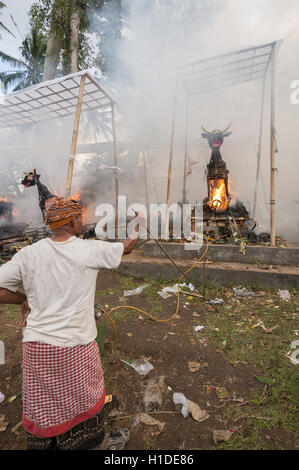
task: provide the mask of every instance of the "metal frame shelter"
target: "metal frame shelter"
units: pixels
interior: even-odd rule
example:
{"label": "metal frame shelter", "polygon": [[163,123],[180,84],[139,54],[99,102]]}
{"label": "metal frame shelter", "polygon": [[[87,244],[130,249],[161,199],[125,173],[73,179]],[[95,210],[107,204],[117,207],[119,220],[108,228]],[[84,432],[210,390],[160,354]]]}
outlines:
{"label": "metal frame shelter", "polygon": [[[4,95],[0,101],[0,128],[14,127],[28,124],[32,124],[52,119],[66,117],[75,113],[75,117],[69,159],[66,186],[66,196],[70,198],[74,164],[75,160],[81,113],[83,111],[99,108],[105,110],[111,109],[111,119],[113,142],[114,166],[117,167],[117,152],[115,122],[115,107],[116,103],[92,75],[87,71],[82,71],[77,73],[68,75],[38,84],[19,91]],[[118,235],[118,174],[114,171],[115,185],[116,221],[116,238]]]}
{"label": "metal frame shelter", "polygon": [[275,246],[275,154],[277,150],[276,146],[275,113],[275,90],[276,68],[276,56],[282,40],[269,43],[240,49],[213,57],[195,61],[178,67],[177,71],[170,147],[166,204],[168,213],[170,202],[170,195],[176,116],[178,85],[180,79],[184,88],[186,99],[185,130],[185,151],[183,193],[183,204],[186,199],[186,181],[188,146],[189,104],[192,97],[254,80],[262,80],[261,112],[260,121],[259,141],[257,157],[257,167],[256,186],[254,194],[253,219],[256,211],[257,189],[260,170],[261,152],[263,131],[266,77],[269,69],[271,69],[270,86],[271,90],[270,133],[270,215],[271,237],[271,246]]}

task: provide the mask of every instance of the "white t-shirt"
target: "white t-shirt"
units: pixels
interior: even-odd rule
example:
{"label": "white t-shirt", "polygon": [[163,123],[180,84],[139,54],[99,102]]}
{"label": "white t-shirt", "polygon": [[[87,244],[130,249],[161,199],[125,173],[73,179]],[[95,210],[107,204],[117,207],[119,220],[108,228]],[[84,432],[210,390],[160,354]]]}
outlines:
{"label": "white t-shirt", "polygon": [[63,242],[55,242],[47,238],[22,249],[8,262],[0,268],[0,286],[14,292],[23,286],[31,311],[27,319],[27,325],[23,331],[23,342],[39,341],[58,346],[67,347],[89,343],[97,337],[97,330],[94,315],[94,301],[97,276],[100,269],[105,268],[111,269],[119,267],[124,248],[123,243],[111,243],[98,240],[82,240],[74,236]]}

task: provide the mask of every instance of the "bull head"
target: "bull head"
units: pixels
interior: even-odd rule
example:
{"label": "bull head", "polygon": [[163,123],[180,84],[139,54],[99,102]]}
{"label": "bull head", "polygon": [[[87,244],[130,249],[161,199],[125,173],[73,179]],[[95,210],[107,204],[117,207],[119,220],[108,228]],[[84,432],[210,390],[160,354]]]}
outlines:
{"label": "bull head", "polygon": [[232,122],[231,122],[228,127],[223,130],[218,130],[218,129],[211,131],[210,131],[206,129],[202,126],[202,130],[203,130],[202,136],[203,138],[208,140],[210,148],[213,149],[219,148],[222,146],[224,139],[232,134],[232,132],[227,132],[228,130],[231,126]]}

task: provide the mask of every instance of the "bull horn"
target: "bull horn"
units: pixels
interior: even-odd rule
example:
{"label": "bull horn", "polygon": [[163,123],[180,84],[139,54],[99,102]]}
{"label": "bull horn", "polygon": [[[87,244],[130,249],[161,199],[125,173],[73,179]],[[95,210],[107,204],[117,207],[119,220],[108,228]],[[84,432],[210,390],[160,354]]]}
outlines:
{"label": "bull horn", "polygon": [[227,128],[225,128],[222,132],[223,134],[228,131],[228,130],[231,126],[232,125],[232,121],[231,121]]}
{"label": "bull horn", "polygon": [[201,125],[202,130],[206,133],[209,134],[212,132],[206,129],[202,126]]}

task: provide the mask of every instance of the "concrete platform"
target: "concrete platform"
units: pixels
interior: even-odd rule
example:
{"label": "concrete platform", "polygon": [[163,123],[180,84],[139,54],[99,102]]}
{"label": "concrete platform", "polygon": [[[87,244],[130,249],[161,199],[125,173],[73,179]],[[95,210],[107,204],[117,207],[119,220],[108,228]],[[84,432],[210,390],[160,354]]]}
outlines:
{"label": "concrete platform", "polygon": [[[263,246],[247,246],[245,255],[240,253],[239,246],[233,245],[222,245],[210,244],[207,252],[206,259],[212,261],[217,262],[240,263],[256,265],[261,265],[294,266],[299,266],[299,248],[286,248]],[[194,259],[200,256],[202,252],[185,250],[183,243],[165,242],[161,242],[161,244],[172,258],[177,259]],[[144,245],[143,250],[145,256],[161,258],[166,258],[163,253],[153,240]]]}
{"label": "concrete platform", "polygon": [[[291,266],[277,265],[273,267],[268,266],[266,270],[258,267],[252,264],[225,262],[208,262],[206,265],[206,271],[205,276],[207,285],[215,286],[219,287],[223,286],[227,287],[241,285],[263,288],[279,288],[284,289],[299,288],[299,266]],[[165,279],[177,282],[180,276],[179,272],[171,262],[166,257],[153,257],[145,256],[145,251],[139,250],[123,258],[119,271],[137,277],[152,277],[156,279]],[[201,261],[187,276],[197,284],[202,283],[203,279],[203,264]],[[192,265],[192,260],[188,259],[183,260],[175,259],[176,262],[184,272]]]}

